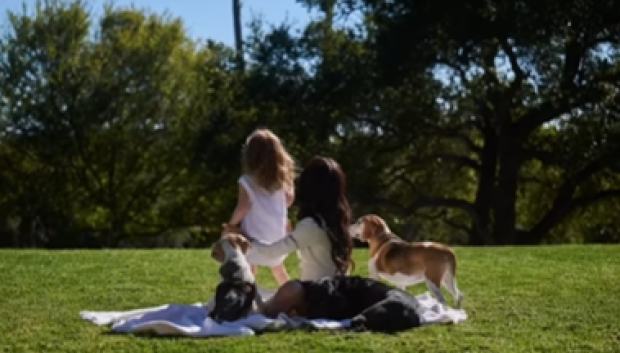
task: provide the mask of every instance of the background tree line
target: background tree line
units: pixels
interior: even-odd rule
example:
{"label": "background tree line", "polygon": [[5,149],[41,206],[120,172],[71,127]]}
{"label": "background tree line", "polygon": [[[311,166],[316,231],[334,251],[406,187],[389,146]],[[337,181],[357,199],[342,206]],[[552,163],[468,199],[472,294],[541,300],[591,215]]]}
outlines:
{"label": "background tree line", "polygon": [[[620,60],[620,3],[612,0],[466,0],[299,0],[313,16],[303,31],[294,31],[288,23],[268,24],[252,18],[246,29],[242,56],[234,47],[189,36],[180,19],[135,8],[105,6],[102,16],[93,17],[86,2],[47,1],[4,17],[0,45],[0,247],[34,247],[200,246],[219,235],[219,227],[235,206],[241,141],[255,127],[269,127],[280,135],[301,166],[315,153],[336,157],[348,175],[350,200],[356,216],[369,212],[382,214],[398,233],[409,239],[435,239],[455,244],[490,245],[620,241]],[[173,243],[164,239],[172,233]]]}

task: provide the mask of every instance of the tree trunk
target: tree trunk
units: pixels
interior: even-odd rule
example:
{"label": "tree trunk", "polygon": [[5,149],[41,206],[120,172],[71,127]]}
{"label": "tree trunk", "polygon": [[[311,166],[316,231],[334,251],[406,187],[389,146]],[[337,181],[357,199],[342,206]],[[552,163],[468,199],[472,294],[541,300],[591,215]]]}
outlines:
{"label": "tree trunk", "polygon": [[495,178],[497,162],[497,140],[495,135],[490,131],[483,131],[484,143],[482,150],[480,161],[481,168],[479,176],[476,197],[474,206],[478,217],[478,222],[472,221],[472,230],[469,240],[469,245],[479,246],[488,244],[490,240],[488,236],[491,218],[490,217],[493,204],[493,197],[495,185]]}
{"label": "tree trunk", "polygon": [[233,10],[233,19],[234,29],[235,45],[236,53],[238,68],[240,72],[244,72],[245,66],[243,55],[243,46],[241,18],[241,5],[240,0],[232,0]]}
{"label": "tree trunk", "polygon": [[510,138],[505,138],[501,141],[499,165],[500,165],[495,193],[494,222],[493,227],[493,239],[497,244],[506,245],[510,245],[515,244],[516,240],[515,234],[516,218],[516,204],[518,185],[518,179],[521,163],[518,153],[518,149],[515,141]]}

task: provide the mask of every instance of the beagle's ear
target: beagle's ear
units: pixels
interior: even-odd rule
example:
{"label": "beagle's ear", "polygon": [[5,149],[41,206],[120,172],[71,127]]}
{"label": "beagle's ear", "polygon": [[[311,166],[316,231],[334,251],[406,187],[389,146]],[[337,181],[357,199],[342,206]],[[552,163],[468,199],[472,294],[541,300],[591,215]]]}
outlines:
{"label": "beagle's ear", "polygon": [[364,228],[365,237],[369,238],[382,233],[388,232],[389,230],[384,220],[376,215],[372,214],[370,215],[366,215],[363,220]]}
{"label": "beagle's ear", "polygon": [[222,249],[220,241],[217,241],[212,247],[211,252],[211,256],[213,259],[219,263],[221,263],[224,261],[225,257],[224,251]]}
{"label": "beagle's ear", "polygon": [[248,250],[251,248],[251,244],[249,240],[246,238],[242,236],[240,236],[240,243],[241,250],[243,254],[247,254]]}
{"label": "beagle's ear", "polygon": [[367,217],[364,217],[360,218],[360,225],[359,225],[361,230],[359,238],[363,241],[368,241],[371,236],[370,232],[372,232],[371,228],[372,226],[370,222],[368,221]]}
{"label": "beagle's ear", "polygon": [[222,236],[229,232],[229,227],[227,223],[223,223],[222,225],[222,229],[221,234]]}
{"label": "beagle's ear", "polygon": [[244,255],[248,253],[247,252],[251,246],[251,244],[249,240],[244,236],[238,233],[230,233],[229,236],[231,240],[235,247],[239,248]]}

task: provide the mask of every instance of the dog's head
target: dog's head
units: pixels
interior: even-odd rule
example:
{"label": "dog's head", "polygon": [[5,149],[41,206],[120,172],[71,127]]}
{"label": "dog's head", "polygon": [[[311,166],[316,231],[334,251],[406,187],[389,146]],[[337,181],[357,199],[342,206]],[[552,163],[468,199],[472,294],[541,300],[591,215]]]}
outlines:
{"label": "dog's head", "polygon": [[377,215],[373,214],[368,214],[359,218],[354,224],[350,225],[349,230],[350,235],[354,238],[358,239],[365,242],[369,241],[376,236],[381,234],[390,233],[390,230],[387,224],[382,218]]}
{"label": "dog's head", "polygon": [[257,287],[254,283],[236,280],[226,280],[217,285],[215,296],[215,305],[213,309],[209,314],[210,318],[219,323],[225,321],[232,322],[248,316],[252,310],[254,301],[257,294]]}
{"label": "dog's head", "polygon": [[222,263],[226,261],[226,259],[230,258],[232,254],[236,253],[240,253],[245,255],[250,247],[250,241],[242,235],[237,233],[225,233],[212,247],[211,256],[216,262]]}

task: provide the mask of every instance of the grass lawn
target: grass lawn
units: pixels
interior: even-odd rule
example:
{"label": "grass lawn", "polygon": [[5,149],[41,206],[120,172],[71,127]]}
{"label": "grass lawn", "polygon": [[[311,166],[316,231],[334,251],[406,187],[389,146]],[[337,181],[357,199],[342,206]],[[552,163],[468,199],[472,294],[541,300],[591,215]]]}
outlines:
{"label": "grass lawn", "polygon": [[[469,315],[468,321],[457,325],[432,325],[395,336],[372,334],[337,334],[310,332],[272,333],[251,337],[196,339],[180,338],[153,338],[108,334],[107,328],[98,327],[80,319],[79,310],[125,310],[171,303],[191,303],[207,300],[214,291],[217,280],[216,267],[207,250],[77,251],[0,251],[0,352],[125,352],[130,353],[153,352],[169,353],[178,352],[288,352],[434,352],[620,352],[620,246],[563,246],[531,248],[457,248],[459,259],[459,286],[466,296],[464,306]],[[356,273],[366,275],[366,251],[360,250],[355,253],[357,264]],[[259,280],[264,286],[276,286],[270,273],[262,269]],[[297,257],[293,254],[287,261],[292,276],[297,276]],[[414,292],[426,291],[425,285],[412,288]]]}

